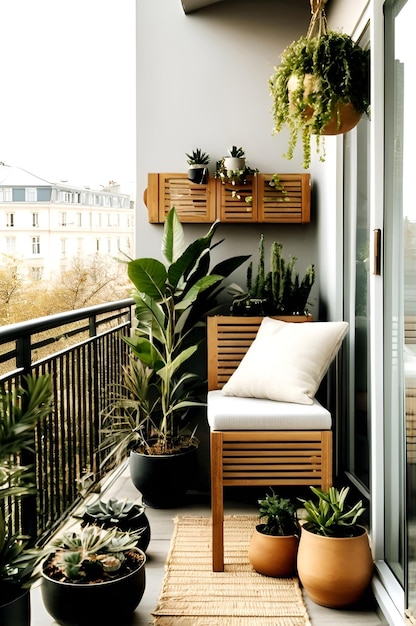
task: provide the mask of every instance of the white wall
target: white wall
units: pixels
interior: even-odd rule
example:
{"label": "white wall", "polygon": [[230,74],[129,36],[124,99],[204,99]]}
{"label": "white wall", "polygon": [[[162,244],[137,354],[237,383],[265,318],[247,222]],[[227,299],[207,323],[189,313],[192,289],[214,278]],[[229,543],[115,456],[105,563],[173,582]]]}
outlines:
{"label": "white wall", "polygon": [[[148,172],[181,172],[187,169],[185,153],[198,146],[211,155],[211,172],[215,170],[215,162],[224,155],[229,145],[237,144],[245,149],[249,165],[265,172],[302,172],[300,150],[291,162],[283,158],[287,145],[287,131],[272,137],[271,99],[268,88],[268,79],[279,62],[281,53],[288,44],[306,32],[310,17],[309,2],[257,0],[227,0],[188,15],[184,14],[179,0],[138,0],[137,5],[137,233],[136,256],[160,256],[162,226],[148,224],[147,210],[142,200]],[[256,263],[259,234],[264,231],[267,250],[273,239],[282,242],[284,256],[294,255],[298,257],[297,268],[301,274],[311,262],[316,264],[317,281],[310,298],[317,301],[320,277],[323,269],[317,246],[317,214],[322,210],[314,205],[312,225],[219,225],[216,238],[226,240],[218,249],[218,257],[223,258],[236,254],[253,254]],[[189,240],[206,232],[207,225],[185,225],[185,233]],[[244,286],[246,266],[234,278]],[[317,317],[318,309],[316,305],[311,311]],[[324,223],[319,215],[319,224]]]}

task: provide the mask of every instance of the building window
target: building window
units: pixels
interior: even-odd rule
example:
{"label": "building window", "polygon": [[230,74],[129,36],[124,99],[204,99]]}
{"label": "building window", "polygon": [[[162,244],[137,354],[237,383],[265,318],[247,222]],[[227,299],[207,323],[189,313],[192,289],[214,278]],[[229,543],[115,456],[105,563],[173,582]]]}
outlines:
{"label": "building window", "polygon": [[77,225],[78,227],[82,227],[82,213],[77,213]]}
{"label": "building window", "polygon": [[30,267],[29,269],[30,273],[30,276],[33,281],[37,281],[41,280],[42,276],[42,268],[40,267]]}
{"label": "building window", "polygon": [[41,254],[40,253],[40,237],[38,236],[34,237],[32,237],[32,254],[37,255]]}
{"label": "building window", "polygon": [[83,251],[84,243],[84,242],[83,238],[78,238],[77,241],[77,252],[80,253]]}
{"label": "building window", "polygon": [[52,192],[51,188],[37,188],[37,201],[39,202],[46,201],[50,201],[51,199],[51,192]]}
{"label": "building window", "polygon": [[25,201],[30,202],[35,202],[37,198],[36,189],[37,188],[29,187],[25,189]]}
{"label": "building window", "polygon": [[12,200],[12,189],[10,188],[2,188],[4,189],[0,189],[0,202],[11,202]]}
{"label": "building window", "polygon": [[97,238],[96,241],[96,251],[99,252],[100,250],[100,239]]}
{"label": "building window", "polygon": [[35,227],[39,227],[39,213],[35,212],[33,213],[32,214],[32,226]]}
{"label": "building window", "polygon": [[102,225],[102,214],[100,213],[98,213],[98,227],[101,227]]}
{"label": "building window", "polygon": [[66,256],[66,240],[67,239],[63,238],[61,240],[61,256],[64,257]]}
{"label": "building window", "polygon": [[6,249],[7,253],[11,254],[16,252],[16,238],[14,237],[6,237]]}
{"label": "building window", "polygon": [[13,202],[24,202],[25,200],[25,188],[13,188],[12,191],[12,198]]}
{"label": "building window", "polygon": [[59,215],[59,225],[62,226],[66,226],[67,224],[67,213],[65,212],[60,212]]}
{"label": "building window", "polygon": [[15,214],[13,213],[6,213],[6,226],[9,227],[14,227],[15,223]]}

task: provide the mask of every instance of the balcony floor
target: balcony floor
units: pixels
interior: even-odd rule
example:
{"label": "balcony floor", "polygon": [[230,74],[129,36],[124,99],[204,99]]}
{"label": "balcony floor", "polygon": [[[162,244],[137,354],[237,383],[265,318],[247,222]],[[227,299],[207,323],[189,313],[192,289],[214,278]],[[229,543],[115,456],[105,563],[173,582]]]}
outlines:
{"label": "balcony floor", "polygon": [[[129,625],[115,624],[113,626],[148,626],[153,623],[151,613],[157,603],[164,574],[164,567],[173,531],[173,519],[178,515],[208,515],[210,511],[209,497],[201,495],[190,496],[188,505],[177,509],[147,509],[146,514],[149,520],[151,529],[151,540],[147,552],[148,560],[146,566],[146,589],[143,597]],[[312,626],[368,626],[376,626],[386,624],[377,613],[375,605],[371,597],[365,599],[360,606],[350,610],[333,610],[318,606],[307,598],[305,593],[305,601],[308,608]],[[132,500],[137,499],[138,493],[131,482],[128,470],[124,470],[106,492],[106,498],[111,495]],[[44,608],[42,601],[40,586],[32,588],[32,619],[31,626],[56,626],[56,622],[51,618]],[[226,502],[225,512],[229,514],[258,514],[255,504],[248,503],[243,499]]]}

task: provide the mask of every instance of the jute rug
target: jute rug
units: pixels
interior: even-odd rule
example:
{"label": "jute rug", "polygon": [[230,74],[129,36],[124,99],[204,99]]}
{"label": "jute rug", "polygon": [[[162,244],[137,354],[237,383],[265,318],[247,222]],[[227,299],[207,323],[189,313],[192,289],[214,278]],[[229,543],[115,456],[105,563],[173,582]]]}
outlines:
{"label": "jute rug", "polygon": [[249,562],[247,555],[249,542],[258,519],[254,516],[225,516],[225,572],[212,572],[211,541],[211,517],[181,516],[175,519],[175,528],[166,564],[166,571],[158,604],[153,614],[155,626],[213,626],[219,624],[226,626],[311,626],[297,578],[280,579],[263,576],[255,572]]}

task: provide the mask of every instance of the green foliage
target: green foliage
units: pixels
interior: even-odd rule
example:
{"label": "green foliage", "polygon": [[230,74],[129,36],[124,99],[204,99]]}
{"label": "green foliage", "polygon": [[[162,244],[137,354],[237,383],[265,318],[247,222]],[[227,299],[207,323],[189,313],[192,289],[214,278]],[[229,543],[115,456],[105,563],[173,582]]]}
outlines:
{"label": "green foliage", "polygon": [[69,582],[100,582],[105,574],[117,574],[124,563],[126,553],[135,549],[140,538],[140,534],[129,532],[120,532],[116,527],[106,530],[95,525],[89,525],[77,532],[67,532],[51,543],[51,548],[57,548],[52,560],[53,566],[59,569]]}
{"label": "green foliage", "polygon": [[[369,113],[369,52],[364,50],[347,35],[331,31],[314,37],[302,37],[288,46],[283,52],[280,65],[275,68],[275,73],[269,78],[269,86],[273,101],[272,113],[274,122],[274,133],[280,132],[284,124],[288,126],[290,133],[289,145],[285,157],[291,159],[300,134],[302,139],[304,160],[302,165],[305,169],[309,167],[311,152],[310,143],[312,134],[316,136],[318,153],[320,146],[320,137],[323,129],[333,116],[337,105],[343,103],[351,103],[359,113]],[[298,78],[297,85],[291,95],[288,89],[288,82],[293,77]],[[313,75],[313,86],[308,78]],[[311,115],[306,114],[307,109]]]}
{"label": "green foliage", "polygon": [[192,153],[186,153],[187,161],[188,165],[194,165],[198,164],[207,165],[209,164],[210,156],[206,153],[201,150],[201,149],[198,148],[194,150],[193,149]]}
{"label": "green foliage", "polygon": [[217,297],[222,290],[222,281],[249,257],[245,256],[229,258],[210,269],[210,253],[217,223],[213,224],[206,235],[185,246],[182,226],[174,208],[169,213],[165,222],[162,252],[166,263],[153,258],[139,258],[128,263],[128,275],[134,287],[133,294],[136,304],[137,326],[135,336],[127,341],[131,350],[131,359],[128,367],[124,369],[124,379],[104,413],[102,433],[106,436],[104,447],[116,447],[119,455],[124,455],[131,447],[136,448],[140,443],[144,452],[162,454],[170,453],[193,442],[193,431],[187,428],[186,418],[190,410],[206,404],[202,400],[205,390],[205,384],[189,365],[205,335],[205,322],[207,314],[215,312],[218,306]]}
{"label": "green foliage", "polygon": [[259,508],[259,513],[260,519],[265,519],[264,527],[261,532],[268,535],[279,536],[285,536],[294,534],[298,534],[299,530],[296,515],[296,508],[293,502],[287,498],[280,498],[271,488],[271,494],[266,494],[265,498],[258,500]]}
{"label": "green foliage", "polygon": [[259,256],[257,274],[253,278],[253,262],[249,264],[247,271],[247,291],[235,298],[233,305],[233,312],[237,314],[239,309],[249,306],[252,300],[263,301],[264,314],[271,315],[286,315],[299,314],[303,315],[306,311],[309,294],[315,280],[315,270],[314,265],[309,265],[304,276],[301,281],[298,273],[294,273],[297,257],[292,257],[286,262],[282,256],[282,244],[276,241],[272,243],[270,251],[270,270],[266,273],[264,255],[264,234],[261,233],[259,243]]}
{"label": "green foliage", "polygon": [[106,501],[100,499],[86,507],[86,513],[96,521],[99,523],[109,521],[116,524],[117,522],[130,520],[136,518],[143,512],[143,507],[138,511],[135,503],[127,500],[128,499],[120,500],[113,497]]}
{"label": "green foliage", "polygon": [[35,492],[33,467],[21,464],[21,452],[33,450],[34,444],[34,432],[36,425],[52,411],[52,393],[49,375],[25,376],[23,387],[18,387],[11,391],[5,391],[3,387],[0,388],[0,581],[26,586],[30,586],[37,576],[35,568],[46,552],[35,548],[29,548],[31,537],[13,532],[11,520],[3,512],[9,508],[8,498],[12,498],[16,501]]}
{"label": "green foliage", "polygon": [[230,157],[239,158],[243,158],[245,157],[245,153],[244,148],[233,145],[232,147],[227,149],[228,154]]}
{"label": "green foliage", "polygon": [[358,520],[365,510],[361,500],[352,507],[346,507],[346,499],[349,491],[349,487],[344,487],[339,491],[336,487],[331,487],[328,492],[324,492],[317,488],[311,486],[310,489],[318,498],[318,502],[301,500],[307,512],[306,522],[306,528],[314,533],[325,536],[344,537],[353,536],[357,534],[357,524]]}

